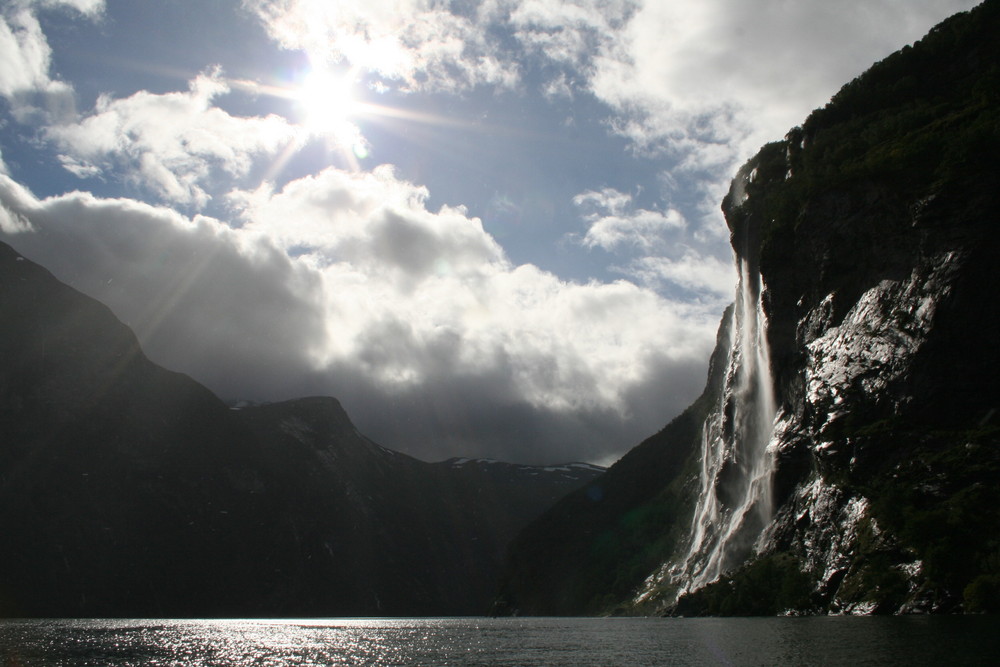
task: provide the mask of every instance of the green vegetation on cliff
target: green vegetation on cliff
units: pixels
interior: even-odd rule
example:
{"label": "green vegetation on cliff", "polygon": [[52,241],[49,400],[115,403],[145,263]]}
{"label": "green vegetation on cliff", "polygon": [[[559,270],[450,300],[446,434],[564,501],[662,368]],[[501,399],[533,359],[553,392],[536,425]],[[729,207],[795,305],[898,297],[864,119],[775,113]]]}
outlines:
{"label": "green vegetation on cliff", "polygon": [[826,106],[813,112],[800,128],[794,128],[783,141],[765,146],[755,159],[757,173],[747,190],[764,216],[764,238],[791,233],[795,226],[809,221],[802,216],[804,202],[828,192],[848,189],[859,183],[881,185],[902,198],[930,190],[938,190],[978,169],[996,170],[996,159],[1000,152],[1000,40],[996,40],[1000,4],[986,1],[982,6],[944,21],[913,46],[908,46],[884,59],[841,89]]}

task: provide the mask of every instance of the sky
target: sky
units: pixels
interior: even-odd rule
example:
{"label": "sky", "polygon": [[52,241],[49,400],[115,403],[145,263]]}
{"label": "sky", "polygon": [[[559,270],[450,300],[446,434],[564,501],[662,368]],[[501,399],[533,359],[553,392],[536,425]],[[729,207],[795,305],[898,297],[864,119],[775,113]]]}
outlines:
{"label": "sky", "polygon": [[702,391],[718,322],[736,287],[728,231],[718,206],[736,169],[766,142],[777,140],[872,63],[919,38],[941,19],[978,3],[957,0],[337,0],[0,0],[0,238],[80,291],[100,300],[135,331],[150,359],[188,374],[227,400],[272,401],[317,394],[337,396],[361,432],[385,446],[431,461],[467,455],[536,464],[575,461],[609,464],[671,420]]}

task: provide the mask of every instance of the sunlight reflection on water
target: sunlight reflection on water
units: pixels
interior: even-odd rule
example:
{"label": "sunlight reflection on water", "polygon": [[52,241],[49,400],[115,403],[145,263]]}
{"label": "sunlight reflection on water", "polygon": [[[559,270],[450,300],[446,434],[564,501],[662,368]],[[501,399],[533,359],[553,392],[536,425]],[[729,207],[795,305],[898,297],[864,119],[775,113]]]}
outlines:
{"label": "sunlight reflection on water", "polygon": [[838,665],[987,664],[1000,650],[995,617],[917,618],[697,619],[438,619],[234,620],[0,620],[0,660],[7,665],[122,667],[207,666],[448,665],[647,665]]}

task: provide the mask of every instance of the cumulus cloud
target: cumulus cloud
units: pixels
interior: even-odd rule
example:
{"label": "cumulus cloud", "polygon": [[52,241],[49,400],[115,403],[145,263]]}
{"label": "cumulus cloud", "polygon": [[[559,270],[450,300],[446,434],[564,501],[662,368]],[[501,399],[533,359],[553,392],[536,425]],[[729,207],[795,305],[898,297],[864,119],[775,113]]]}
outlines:
{"label": "cumulus cloud", "polygon": [[103,8],[103,0],[15,0],[0,8],[0,93],[10,105],[13,114],[21,123],[37,119],[41,122],[71,116],[73,112],[73,89],[67,83],[51,78],[50,71],[52,50],[42,30],[36,14],[36,8],[69,7],[92,17],[98,15]]}
{"label": "cumulus cloud", "polygon": [[649,288],[659,290],[671,284],[721,303],[732,299],[736,283],[735,270],[731,261],[724,261],[714,256],[703,254],[690,247],[681,247],[679,257],[659,256],[646,256],[633,259],[626,266],[617,268],[620,272]]}
{"label": "cumulus cloud", "polygon": [[320,0],[245,0],[244,5],[258,16],[274,39],[288,48],[303,49],[324,62],[346,61],[414,89],[457,90],[481,84],[511,86],[519,80],[526,57],[539,59],[550,74],[542,89],[567,95],[574,88],[592,93],[615,111],[610,123],[642,150],[675,152],[696,168],[730,169],[734,159],[744,159],[762,143],[779,137],[871,63],[921,35],[935,22],[977,3],[973,0],[852,0],[848,3],[720,0],[489,0],[457,4],[430,0],[338,2],[335,8]]}
{"label": "cumulus cloud", "polygon": [[670,2],[645,2],[620,32],[615,43],[601,54],[590,80],[591,91],[622,114],[616,121],[616,128],[646,150],[679,150],[689,153],[694,166],[720,165],[728,170],[733,159],[745,159],[764,142],[779,138],[814,108],[822,106],[837,89],[875,61],[919,37],[937,21],[976,4],[974,0],[882,0],[878,2],[856,0],[835,4],[812,0],[796,3],[772,0],[749,3],[738,0],[674,0]]}
{"label": "cumulus cloud", "polygon": [[95,17],[101,14],[105,7],[105,0],[14,0],[13,4],[23,6],[34,6],[42,8],[58,8],[63,7],[73,9],[86,16]]}
{"label": "cumulus cloud", "polygon": [[96,18],[104,8],[100,0],[15,0],[0,10],[0,91],[17,118],[41,123],[64,168],[80,177],[128,178],[151,198],[195,212],[226,192],[216,219],[136,202],[75,193],[40,199],[0,172],[0,236],[77,288],[103,301],[136,330],[152,359],[198,378],[224,397],[268,400],[320,393],[340,397],[363,431],[387,445],[430,459],[472,454],[541,462],[572,458],[600,461],[616,456],[659,427],[699,393],[722,304],[732,293],[733,280],[717,203],[735,165],[765,141],[780,136],[852,76],[971,0],[885,0],[847,3],[711,0],[487,0],[469,2],[354,0],[242,0],[280,46],[306,52],[316,68],[347,64],[377,84],[413,92],[460,93],[479,86],[539,92],[552,101],[586,94],[604,104],[608,130],[628,138],[635,152],[664,161],[662,204],[638,204],[636,195],[597,185],[573,198],[587,231],[572,238],[585,247],[610,252],[629,281],[573,283],[530,264],[514,264],[478,219],[461,206],[429,208],[430,193],[384,166],[365,172],[328,168],[283,184],[246,185],[254,166],[308,140],[308,130],[276,116],[237,117],[216,106],[231,84],[211,69],[180,92],[102,98],[83,118],[72,110],[72,89],[51,74],[51,52],[36,13],[59,7]]}
{"label": "cumulus cloud", "polygon": [[348,0],[333,4],[322,0],[244,0],[244,5],[258,16],[274,39],[286,48],[306,51],[317,65],[323,66],[344,61],[373,73],[408,90],[457,90],[481,84],[509,87],[518,80],[517,62],[502,57],[490,31],[484,28],[493,22],[495,9],[492,2],[463,4],[462,11],[435,0]]}
{"label": "cumulus cloud", "polygon": [[127,98],[117,100],[106,94],[99,98],[92,113],[76,121],[50,126],[45,134],[63,151],[60,159],[65,168],[80,177],[90,177],[116,170],[137,184],[149,188],[165,201],[202,208],[211,197],[204,187],[215,171],[236,177],[246,174],[256,158],[275,154],[282,150],[303,143],[303,133],[285,119],[275,115],[248,118],[234,116],[213,105],[213,99],[230,91],[220,72],[213,70],[192,80],[187,91],[158,94],[140,91]]}
{"label": "cumulus cloud", "polygon": [[613,47],[616,37],[625,26],[637,7],[637,3],[630,0],[582,0],[575,2],[566,2],[562,0],[527,0],[512,3],[507,21],[517,41],[530,53],[540,55],[553,62],[587,74],[595,56]]}
{"label": "cumulus cloud", "polygon": [[609,188],[598,191],[586,191],[573,198],[589,228],[583,236],[570,236],[585,247],[602,249],[628,259],[611,269],[652,290],[662,292],[676,292],[678,288],[687,293],[688,298],[721,306],[732,298],[735,283],[731,259],[727,252],[724,260],[710,253],[715,243],[701,243],[710,250],[698,250],[685,241],[684,234],[688,226],[680,212],[672,208],[662,212],[635,207],[633,195]]}
{"label": "cumulus cloud", "polygon": [[53,272],[60,279],[107,304],[124,321],[135,330],[148,354],[171,369],[185,371],[230,396],[290,392],[296,376],[310,372],[309,358],[325,343],[325,323],[315,304],[323,288],[320,276],[262,239],[249,239],[215,220],[201,216],[189,218],[170,210],[127,199],[100,199],[80,191],[41,200],[8,177],[0,175],[0,217],[19,222],[17,228],[2,224],[3,239]]}
{"label": "cumulus cloud", "polygon": [[[556,410],[603,408],[624,412],[622,388],[643,381],[645,370],[637,360],[645,356],[686,357],[699,343],[675,341],[653,345],[646,338],[659,327],[698,330],[652,292],[627,283],[581,285],[568,283],[531,265],[513,266],[477,218],[470,218],[463,209],[444,206],[433,212],[426,209],[427,189],[400,180],[385,166],[367,174],[352,174],[333,169],[290,183],[280,190],[234,193],[233,201],[242,208],[247,233],[261,233],[324,270],[333,309],[341,314],[331,347],[331,364],[339,357],[363,360],[371,373],[399,386],[420,384],[446,366],[455,375],[503,366],[517,394],[535,406]],[[613,331],[627,317],[633,325],[621,331]],[[423,366],[422,360],[433,360],[434,369]],[[570,326],[571,336],[559,335]]]}
{"label": "cumulus cloud", "polygon": [[0,199],[6,219],[19,222],[17,228],[4,224],[3,236],[29,258],[42,262],[60,278],[106,303],[137,332],[152,359],[200,379],[223,396],[274,399],[319,392],[339,396],[365,433],[386,444],[429,459],[471,453],[542,462],[568,458],[608,460],[635,444],[700,391],[718,312],[705,306],[674,303],[630,282],[573,284],[531,265],[513,265],[477,220],[458,208],[427,209],[427,190],[397,178],[388,168],[361,175],[331,169],[272,189],[233,193],[230,203],[244,224],[236,229],[206,216],[191,217],[126,199],[100,199],[79,192],[40,200],[8,178],[0,175]]}
{"label": "cumulus cloud", "polygon": [[662,248],[666,243],[667,232],[682,230],[686,225],[683,215],[675,209],[656,211],[633,207],[633,196],[608,187],[598,191],[587,191],[574,197],[574,204],[580,209],[589,227],[581,242],[588,247],[599,247],[610,250],[626,245],[646,251]]}
{"label": "cumulus cloud", "polygon": [[285,247],[309,253],[326,264],[345,263],[413,284],[433,275],[456,275],[464,277],[484,271],[492,264],[505,264],[502,249],[484,232],[479,219],[468,218],[465,209],[445,206],[434,214],[426,209],[427,189],[396,178],[392,166],[384,165],[369,172],[348,172],[332,168],[287,184],[277,193],[267,184],[254,191],[235,191],[229,196],[239,215],[246,220],[247,228],[274,238]]}
{"label": "cumulus cloud", "polygon": [[[487,0],[460,4],[418,0],[401,3],[361,2],[338,3],[334,12],[317,0],[246,0],[274,38],[287,47],[305,49],[322,61],[345,61],[414,90],[463,90],[476,85],[526,86],[529,71],[544,98],[560,100],[587,93],[606,105],[608,130],[627,138],[636,153],[664,160],[664,187],[662,210],[630,209],[625,214],[614,209],[615,201],[599,201],[600,189],[576,198],[589,227],[582,243],[620,253],[628,247],[653,259],[629,265],[628,273],[655,285],[676,272],[651,268],[686,265],[694,255],[709,258],[708,272],[728,250],[718,203],[737,167],[767,141],[776,140],[871,63],[921,35],[938,20],[975,4],[975,0],[858,0],[837,4],[812,0],[790,4],[782,0],[669,0]],[[663,240],[667,235],[696,254],[677,249],[663,260]]]}
{"label": "cumulus cloud", "polygon": [[48,76],[51,50],[42,32],[36,17],[25,8],[15,12],[8,9],[0,21],[0,93],[9,98],[17,93],[48,89],[53,83]]}

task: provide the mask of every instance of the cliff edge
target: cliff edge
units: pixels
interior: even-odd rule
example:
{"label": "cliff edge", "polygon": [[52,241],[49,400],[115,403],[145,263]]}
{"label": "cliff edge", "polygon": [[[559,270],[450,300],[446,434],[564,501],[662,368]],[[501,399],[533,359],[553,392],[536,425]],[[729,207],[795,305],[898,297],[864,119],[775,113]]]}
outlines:
{"label": "cliff edge", "polygon": [[[742,276],[730,336],[721,336],[714,366],[705,395],[686,415],[697,413],[701,423],[680,430],[674,423],[626,457],[593,485],[605,491],[599,502],[564,500],[525,532],[512,551],[501,600],[526,613],[619,613],[736,614],[1000,611],[1000,358],[995,347],[1000,338],[998,213],[1000,204],[1000,48],[1000,2],[992,0],[944,21],[919,42],[875,64],[780,141],[767,145],[739,171],[723,204]],[[572,533],[548,548],[535,536],[555,530]],[[628,482],[637,473],[645,492],[638,498]],[[532,587],[540,572],[548,573],[542,594]],[[600,566],[598,586],[581,582]]]}

